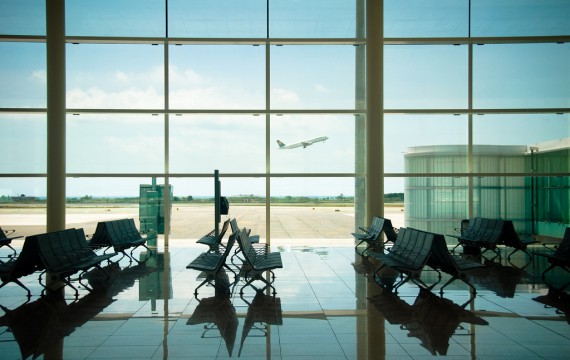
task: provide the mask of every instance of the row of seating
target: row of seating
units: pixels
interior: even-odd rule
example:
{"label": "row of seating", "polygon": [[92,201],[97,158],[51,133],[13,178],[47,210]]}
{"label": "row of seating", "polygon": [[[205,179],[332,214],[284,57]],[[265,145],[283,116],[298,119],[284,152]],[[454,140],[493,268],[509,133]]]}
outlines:
{"label": "row of seating", "polygon": [[[394,284],[390,284],[395,291],[406,282],[411,280],[419,286],[431,290],[441,279],[441,271],[451,276],[448,281],[440,288],[440,292],[451,283],[458,279],[464,282],[472,289],[472,294],[476,292],[474,287],[468,280],[471,270],[483,268],[487,265],[465,259],[450,252],[443,235],[410,228],[401,228],[397,231],[393,228],[389,219],[374,217],[370,227],[361,229],[364,233],[352,233],[358,242],[355,247],[356,252],[364,257],[371,257],[379,261],[381,265],[373,274],[374,279],[383,284],[387,281],[380,276],[386,268],[390,268],[402,274],[402,279]],[[480,218],[472,218],[464,229],[461,236],[459,245],[479,247],[483,249],[497,251],[497,245],[505,245],[515,249],[509,256],[520,249],[528,255],[532,256],[526,248],[535,240],[522,240],[515,231],[511,221]],[[562,241],[556,248],[554,254],[534,253],[540,256],[546,257],[551,264],[542,274],[543,280],[546,273],[555,267],[560,267],[570,273],[570,228],[567,228]],[[420,275],[426,265],[438,273],[438,282],[429,286],[421,280]],[[385,252],[384,245],[390,240],[394,245]],[[359,252],[359,246],[364,242],[368,243],[364,251]],[[386,237],[386,242],[380,237],[384,233]]]}
{"label": "row of seating", "polygon": [[532,256],[527,250],[528,245],[538,242],[531,237],[521,238],[517,233],[511,220],[493,219],[479,217],[475,217],[463,222],[467,226],[462,226],[460,235],[450,234],[448,236],[456,238],[458,242],[454,249],[459,246],[468,247],[472,247],[480,249],[484,252],[490,250],[500,257],[498,246],[503,245],[515,249],[508,255],[509,259],[516,251],[524,251],[528,256]]}
{"label": "row of seating", "polygon": [[[283,267],[281,254],[277,252],[268,252],[268,247],[264,244],[259,244],[259,236],[255,235],[250,235],[250,230],[245,228],[240,229],[236,219],[229,219],[224,222],[222,229],[218,235],[210,233],[198,240],[198,243],[208,245],[209,249],[201,254],[192,261],[186,268],[201,271],[205,277],[201,284],[195,289],[195,296],[198,296],[198,289],[206,284],[216,287],[216,281],[224,281],[224,276],[222,272],[226,269],[234,273],[234,283],[238,277],[238,272],[234,272],[227,261],[230,251],[237,240],[239,246],[234,252],[230,263],[235,266],[234,257],[238,258],[242,261],[240,273],[244,278],[246,283],[240,288],[240,294],[242,294],[245,287],[250,286],[259,291],[252,283],[258,280],[264,283],[264,289],[268,287],[273,289],[273,294],[277,293],[272,285],[275,278],[273,270]],[[231,226],[232,232],[226,244],[222,244],[223,236],[227,230],[229,223]],[[263,275],[267,273],[271,274],[271,280],[267,280]],[[258,243],[258,248],[253,246]]]}
{"label": "row of seating", "polygon": [[[395,284],[388,284],[396,292],[399,287],[410,280],[419,286],[431,290],[441,279],[441,271],[451,276],[449,280],[439,289],[442,294],[443,289],[456,280],[461,280],[469,286],[475,295],[476,290],[469,282],[466,275],[469,271],[485,267],[480,263],[463,259],[457,256],[453,256],[449,251],[443,235],[410,228],[400,228],[397,237],[391,249],[387,252],[373,251],[369,252],[369,256],[381,262],[381,266],[374,272],[373,277],[382,285],[387,285],[382,277],[383,268],[388,267],[406,276]],[[437,272],[439,280],[435,283],[428,286],[420,277],[426,265]]]}
{"label": "row of seating", "polygon": [[[50,280],[54,283],[61,282],[75,290],[76,298],[79,290],[71,283],[71,276],[79,273],[78,278],[80,284],[88,290],[92,289],[82,282],[82,275],[92,268],[96,268],[105,273],[100,265],[102,261],[109,260],[119,252],[129,256],[125,253],[125,249],[143,246],[149,250],[145,245],[146,239],[141,237],[135,227],[133,219],[123,219],[98,223],[96,232],[91,240],[87,239],[83,229],[68,229],[25,237],[21,252],[6,262],[0,262],[0,288],[12,281],[27,291],[28,297],[31,297],[31,291],[19,280],[23,277],[40,271],[39,280],[45,291],[47,285],[42,279],[45,273],[50,273]],[[94,249],[106,248],[102,255],[98,255]],[[107,253],[107,248],[113,248],[115,252]],[[132,250],[129,258],[132,259]]]}

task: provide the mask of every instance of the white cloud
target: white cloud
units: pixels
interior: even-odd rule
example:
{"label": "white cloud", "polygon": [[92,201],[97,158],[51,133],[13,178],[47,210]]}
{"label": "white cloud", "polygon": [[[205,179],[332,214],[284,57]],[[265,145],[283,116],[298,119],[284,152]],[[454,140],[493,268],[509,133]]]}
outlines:
{"label": "white cloud", "polygon": [[119,82],[123,83],[124,82],[128,82],[129,80],[129,76],[124,72],[120,71],[116,71],[115,74],[115,79]]}
{"label": "white cloud", "polygon": [[326,94],[331,92],[331,90],[327,87],[321,84],[315,84],[315,90],[319,93],[321,93]]}
{"label": "white cloud", "polygon": [[34,70],[31,75],[32,79],[36,79],[39,80],[44,83],[47,83],[47,72],[44,70]]}
{"label": "white cloud", "polygon": [[273,88],[271,92],[273,105],[276,106],[282,106],[282,104],[295,104],[299,103],[300,99],[299,95],[293,91],[281,88]]}
{"label": "white cloud", "polygon": [[140,108],[144,109],[155,108],[162,108],[164,104],[163,95],[159,94],[157,90],[151,87],[144,89],[131,88],[116,92],[108,92],[97,87],[93,87],[85,90],[78,88],[74,88],[68,91],[66,100],[68,108]]}

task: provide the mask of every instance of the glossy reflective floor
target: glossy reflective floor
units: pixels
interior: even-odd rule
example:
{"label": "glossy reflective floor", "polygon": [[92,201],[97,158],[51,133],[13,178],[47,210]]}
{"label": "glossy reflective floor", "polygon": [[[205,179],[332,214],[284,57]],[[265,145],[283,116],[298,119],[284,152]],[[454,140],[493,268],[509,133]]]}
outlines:
{"label": "glossy reflective floor", "polygon": [[[42,288],[34,274],[23,279],[34,295],[28,303],[23,289],[11,283],[0,289],[0,359],[38,358],[51,359],[220,359],[232,357],[250,359],[420,359],[435,356],[466,359],[510,358],[515,359],[569,359],[570,350],[569,295],[552,292],[539,276],[548,263],[537,256],[528,264],[523,253],[518,253],[510,260],[485,260],[488,266],[469,278],[477,289],[477,295],[471,302],[467,286],[458,281],[447,287],[441,299],[437,285],[432,292],[422,291],[411,282],[401,287],[396,295],[384,290],[366,275],[374,266],[356,257],[353,246],[320,246],[273,245],[271,250],[281,252],[284,267],[275,271],[275,296],[246,287],[240,297],[242,279],[231,285],[232,296],[215,296],[217,290],[211,286],[200,287],[197,299],[193,292],[202,280],[199,272],[185,268],[205,248],[190,241],[171,241],[168,251],[159,245],[158,254],[142,265],[129,264],[128,258],[105,268],[110,275],[108,280],[98,271],[91,271],[85,278],[94,291],[80,289],[77,301],[71,289],[67,288],[64,296],[40,296]],[[570,275],[559,269],[548,274],[546,281],[559,287],[570,280]],[[427,283],[435,280],[434,272],[426,271],[423,276]],[[217,282],[220,294],[224,293],[225,280],[221,278]],[[235,276],[228,270],[229,283]],[[5,256],[10,251],[2,249],[0,255]]]}

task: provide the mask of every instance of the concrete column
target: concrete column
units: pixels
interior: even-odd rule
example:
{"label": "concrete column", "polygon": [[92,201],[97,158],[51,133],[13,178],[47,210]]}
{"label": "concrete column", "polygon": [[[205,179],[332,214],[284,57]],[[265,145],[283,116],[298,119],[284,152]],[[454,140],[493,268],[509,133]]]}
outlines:
{"label": "concrete column", "polygon": [[383,0],[367,0],[366,5],[366,102],[367,109],[366,124],[366,164],[367,168],[366,189],[366,211],[367,223],[371,222],[373,216],[383,216],[384,210],[384,186],[383,131]]}
{"label": "concrete column", "polygon": [[46,0],[46,31],[47,39],[46,43],[47,61],[47,228],[48,232],[61,230],[65,229],[66,197],[66,112],[65,35],[65,0]]}

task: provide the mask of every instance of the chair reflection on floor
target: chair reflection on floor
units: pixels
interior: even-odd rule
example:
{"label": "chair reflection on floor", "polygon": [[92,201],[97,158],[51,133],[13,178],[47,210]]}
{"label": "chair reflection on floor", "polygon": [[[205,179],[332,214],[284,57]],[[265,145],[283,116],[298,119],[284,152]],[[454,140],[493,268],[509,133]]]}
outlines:
{"label": "chair reflection on floor", "polygon": [[[248,304],[248,311],[244,322],[240,346],[238,356],[240,356],[246,339],[249,336],[259,336],[266,337],[271,325],[283,325],[282,315],[281,298],[270,295],[268,295],[259,290],[251,302],[247,301],[242,295],[242,300]],[[252,329],[261,333],[257,335],[250,335]]]}
{"label": "chair reflection on floor", "polygon": [[29,357],[36,358],[60,342],[64,337],[69,335],[96,316],[114,301],[114,296],[135,284],[136,279],[147,273],[143,265],[120,270],[117,264],[111,264],[104,268],[107,273],[111,275],[108,279],[98,268],[88,272],[85,276],[93,290],[78,300],[67,303],[63,291],[51,292],[32,302],[28,302],[13,310],[0,306],[5,313],[0,319],[0,326],[6,326],[13,335],[18,343],[23,360]]}
{"label": "chair reflection on floor", "polygon": [[449,340],[453,334],[458,334],[458,330],[469,332],[460,324],[465,323],[480,325],[489,325],[486,321],[467,310],[462,306],[456,304],[450,300],[440,297],[425,289],[421,289],[412,306],[393,293],[386,292],[369,299],[376,309],[382,313],[390,324],[400,324],[402,329],[408,330],[410,336],[418,338],[423,346],[433,355],[446,355],[449,345]]}
{"label": "chair reflection on floor", "polygon": [[504,298],[513,298],[515,294],[517,285],[524,282],[526,277],[527,279],[531,276],[524,269],[508,265],[504,265],[499,262],[484,259],[483,262],[485,267],[469,274],[469,280],[475,284],[485,288],[496,293],[497,296]]}
{"label": "chair reflection on floor", "polygon": [[556,313],[560,315],[564,315],[568,324],[570,324],[570,296],[567,292],[561,291],[553,287],[549,286],[547,294],[543,295],[533,298],[533,300],[538,302],[544,304],[545,308],[551,307],[556,309]]}
{"label": "chair reflection on floor", "polygon": [[[187,321],[187,325],[193,325],[204,324],[204,330],[201,336],[203,338],[208,338],[221,336],[225,342],[228,354],[231,358],[233,352],[238,324],[239,323],[235,309],[228,294],[221,293],[215,296],[201,299],[198,304],[192,315]],[[219,335],[209,333],[215,329],[219,330]]]}

